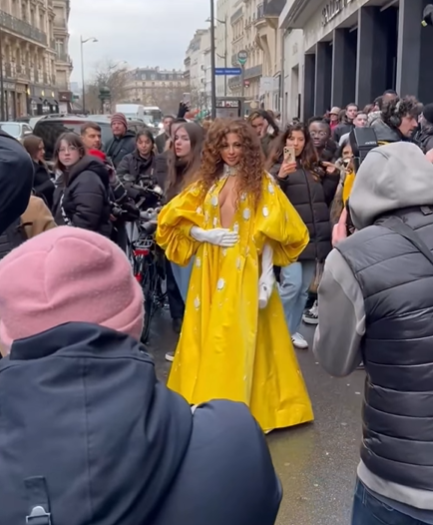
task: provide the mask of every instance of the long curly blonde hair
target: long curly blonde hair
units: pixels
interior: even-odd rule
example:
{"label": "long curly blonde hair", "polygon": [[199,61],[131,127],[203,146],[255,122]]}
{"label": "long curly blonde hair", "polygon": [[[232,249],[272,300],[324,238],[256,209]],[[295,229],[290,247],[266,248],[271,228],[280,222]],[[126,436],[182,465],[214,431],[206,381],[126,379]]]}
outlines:
{"label": "long curly blonde hair", "polygon": [[264,172],[264,158],[259,140],[257,135],[250,125],[245,120],[228,120],[220,119],[212,123],[207,133],[203,148],[201,166],[196,178],[201,181],[204,192],[207,192],[211,187],[220,177],[223,171],[224,163],[221,155],[221,151],[225,144],[227,135],[232,133],[238,135],[239,141],[243,147],[243,153],[238,168],[237,177],[238,179],[237,190],[238,197],[245,192],[253,195],[256,206],[261,198],[262,190],[262,180]]}

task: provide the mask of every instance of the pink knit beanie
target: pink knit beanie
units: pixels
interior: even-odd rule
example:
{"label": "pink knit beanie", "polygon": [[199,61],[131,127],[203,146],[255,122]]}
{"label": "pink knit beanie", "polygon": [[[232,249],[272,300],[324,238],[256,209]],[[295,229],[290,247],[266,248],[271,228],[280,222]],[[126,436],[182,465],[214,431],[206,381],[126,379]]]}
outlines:
{"label": "pink knit beanie", "polygon": [[128,258],[112,241],[96,233],[82,229],[63,226],[48,231],[25,242],[0,261],[0,341],[9,348],[14,340],[26,338],[67,322],[89,322],[113,329],[139,339],[143,326],[144,310],[142,289],[134,278]]}

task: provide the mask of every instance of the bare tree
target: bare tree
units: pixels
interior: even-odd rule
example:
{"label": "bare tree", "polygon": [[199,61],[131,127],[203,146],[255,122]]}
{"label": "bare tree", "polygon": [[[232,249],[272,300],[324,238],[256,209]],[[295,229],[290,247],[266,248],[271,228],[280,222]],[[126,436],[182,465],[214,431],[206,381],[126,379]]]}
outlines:
{"label": "bare tree", "polygon": [[156,106],[160,108],[164,114],[177,114],[179,104],[182,100],[183,94],[185,91],[185,87],[179,86],[171,86],[169,87],[159,87],[145,88],[141,102],[139,102],[146,106]]}
{"label": "bare tree", "polygon": [[97,113],[101,111],[102,105],[100,98],[100,90],[104,88],[108,88],[110,92],[110,103],[112,108],[117,103],[122,102],[126,94],[127,74],[127,68],[111,60],[107,60],[95,68],[95,72],[89,83],[86,86],[86,108],[93,113]]}

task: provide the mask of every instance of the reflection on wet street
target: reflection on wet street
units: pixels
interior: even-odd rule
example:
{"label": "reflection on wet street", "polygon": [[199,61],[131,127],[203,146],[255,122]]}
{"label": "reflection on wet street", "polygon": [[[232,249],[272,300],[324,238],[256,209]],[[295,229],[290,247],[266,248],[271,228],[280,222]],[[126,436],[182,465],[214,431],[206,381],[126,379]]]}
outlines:
{"label": "reflection on wet street", "polygon": [[[316,362],[311,351],[296,351],[312,399],[316,422],[301,427],[272,433],[268,438],[275,466],[282,481],[284,496],[277,525],[349,525],[353,490],[355,482],[356,468],[359,458],[359,447],[361,432],[361,404],[363,389],[364,373],[360,371],[347,378],[338,379],[328,376]],[[149,350],[155,359],[159,378],[165,381],[171,365],[164,360],[165,352],[175,349],[176,337],[171,328],[170,323],[165,316],[156,320]],[[313,335],[313,328],[305,327],[304,334],[311,343]]]}

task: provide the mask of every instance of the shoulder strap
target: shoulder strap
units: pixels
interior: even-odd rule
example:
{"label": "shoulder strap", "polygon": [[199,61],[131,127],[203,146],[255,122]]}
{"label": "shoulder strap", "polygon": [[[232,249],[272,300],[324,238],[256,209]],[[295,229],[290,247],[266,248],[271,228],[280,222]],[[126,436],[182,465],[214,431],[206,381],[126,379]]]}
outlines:
{"label": "shoulder strap", "polygon": [[26,518],[26,525],[52,525],[50,504],[48,496],[48,492],[45,478],[40,476],[25,479],[24,481],[29,507],[29,512]]}
{"label": "shoulder strap", "polygon": [[433,264],[433,255],[427,246],[416,232],[402,220],[398,217],[392,216],[379,221],[376,224],[387,228],[391,230],[400,235],[406,239],[414,246]]}

